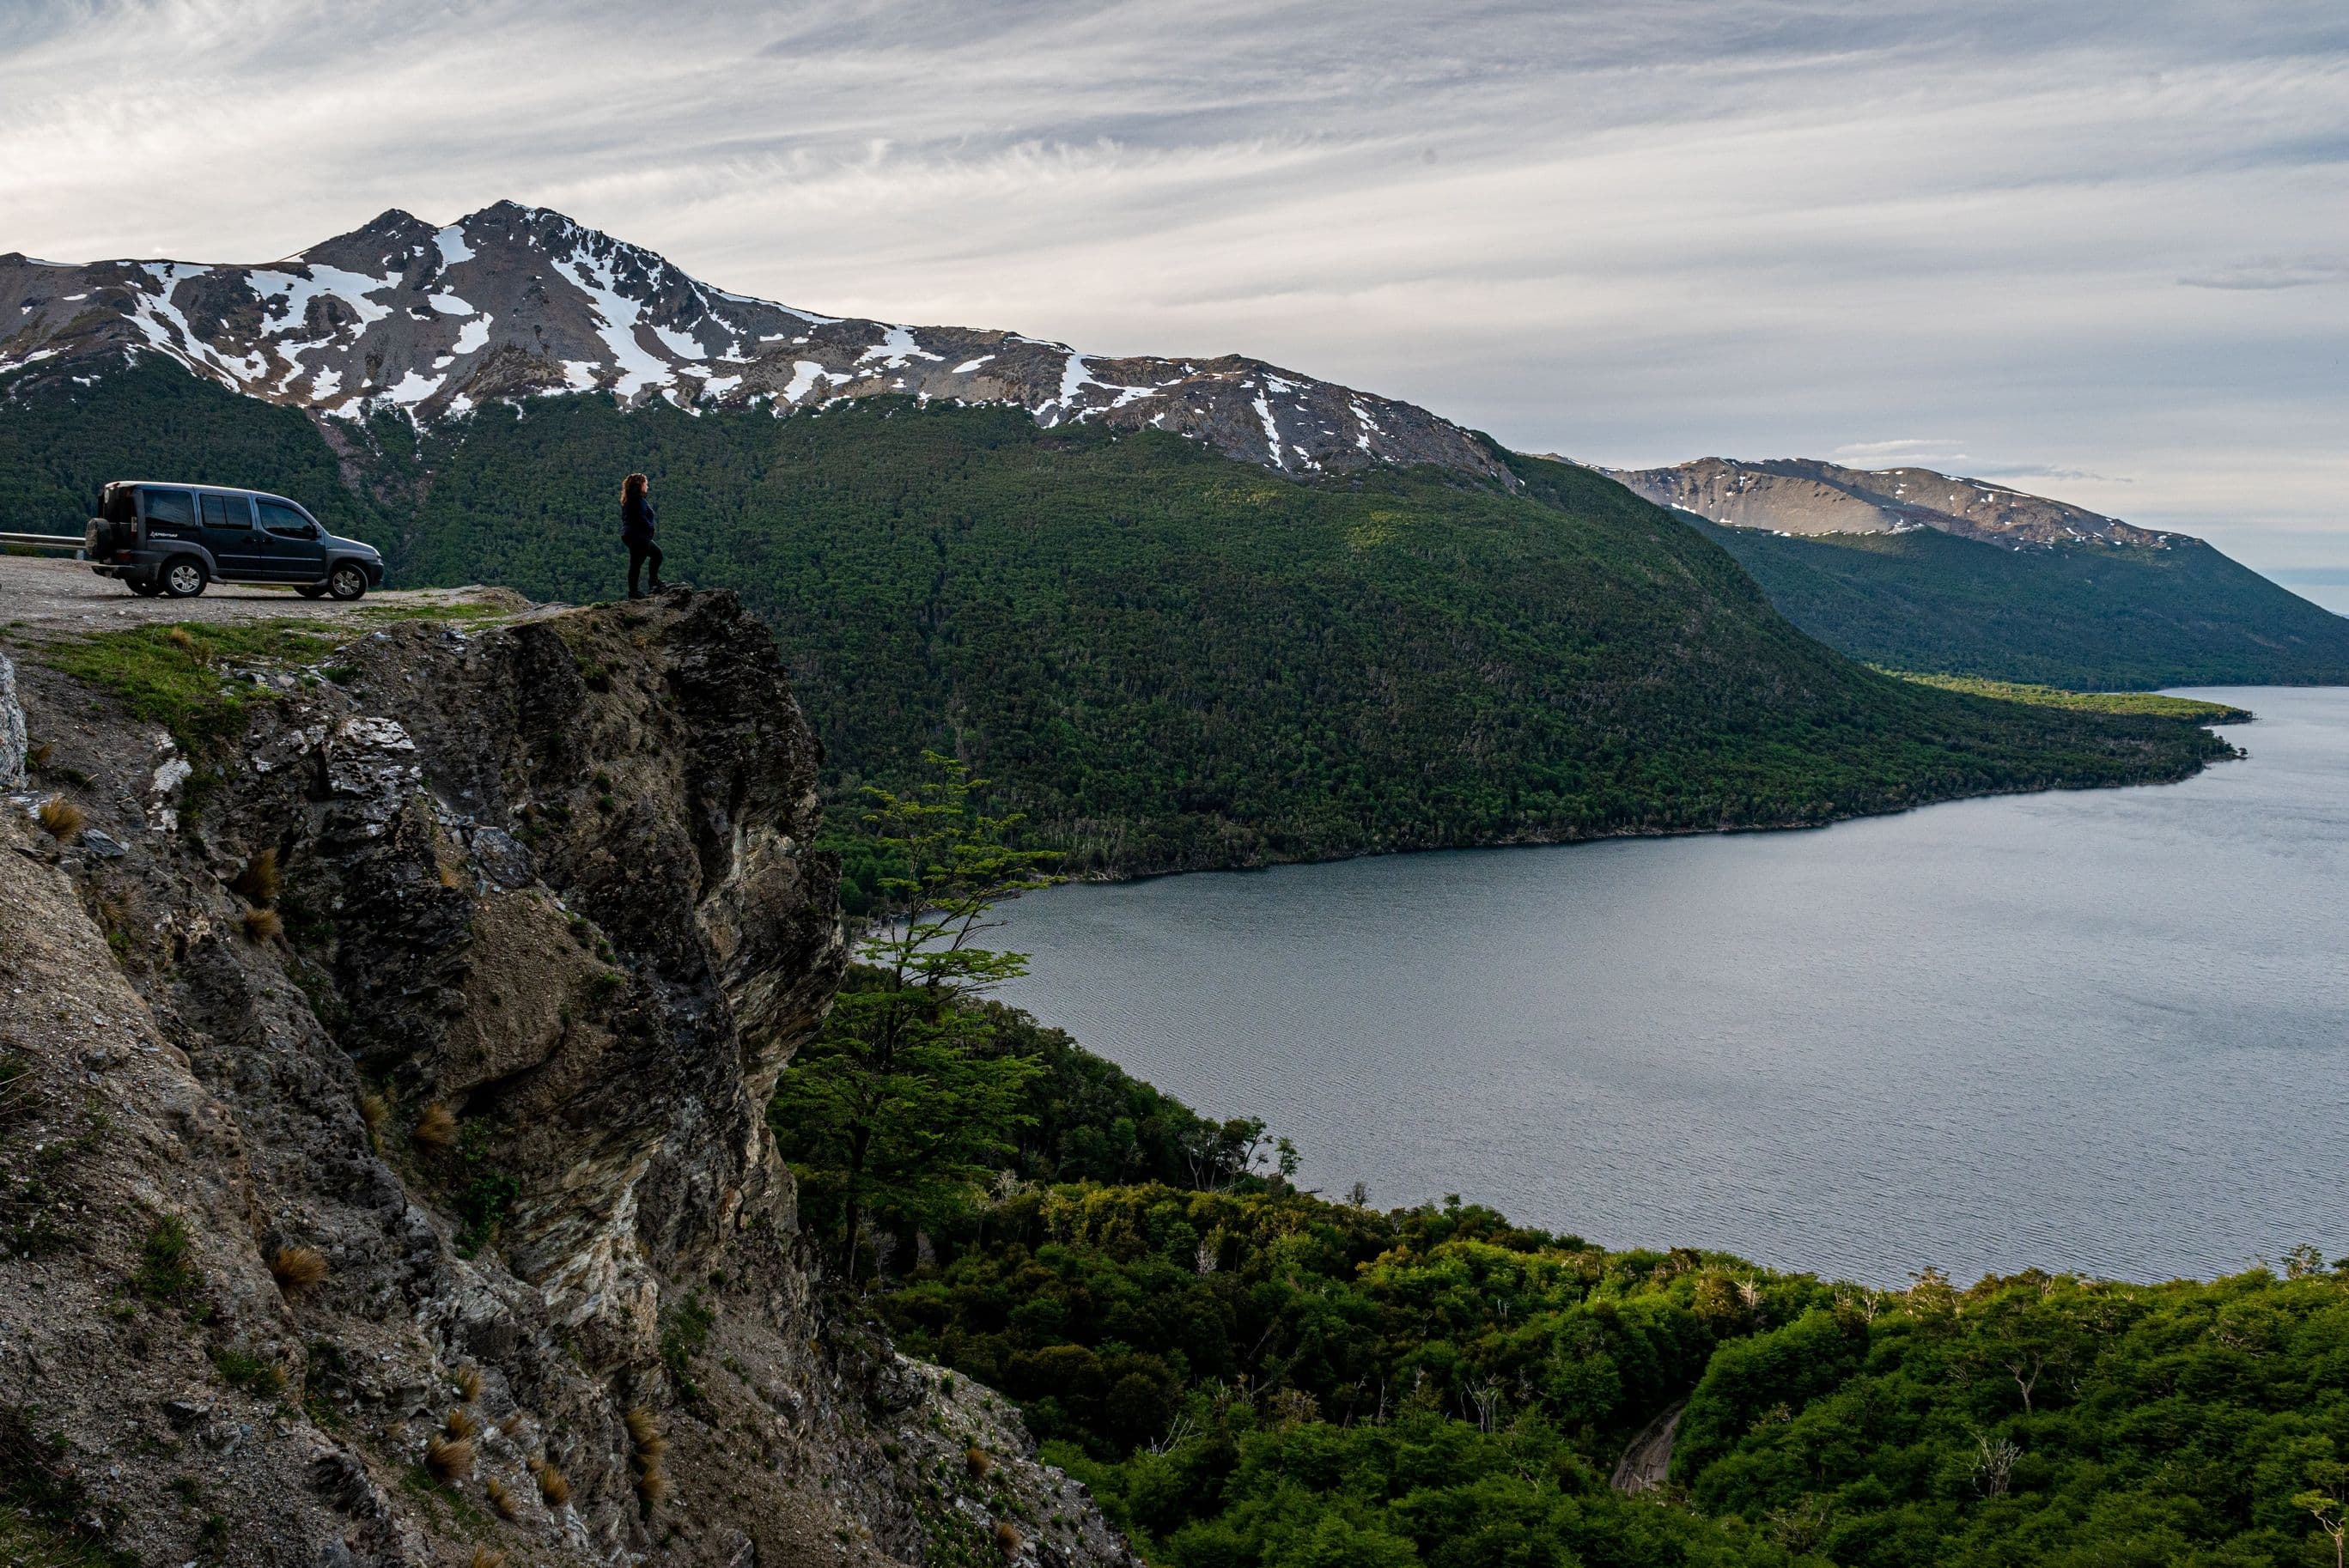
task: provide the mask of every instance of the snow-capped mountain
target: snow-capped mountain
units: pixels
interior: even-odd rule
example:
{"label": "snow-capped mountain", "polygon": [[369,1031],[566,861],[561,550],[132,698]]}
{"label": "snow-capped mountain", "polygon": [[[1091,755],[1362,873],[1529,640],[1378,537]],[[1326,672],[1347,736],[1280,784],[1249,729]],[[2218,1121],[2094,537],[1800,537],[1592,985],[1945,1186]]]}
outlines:
{"label": "snow-capped mountain", "polygon": [[1600,469],[1647,500],[1725,524],[1796,534],[1881,532],[1922,526],[1969,538],[2011,545],[2097,542],[2162,547],[2177,537],[2003,486],[1916,468],[1866,471],[1813,459],[1739,460],[1708,458],[1672,467],[1640,470]]}
{"label": "snow-capped mountain", "polygon": [[1233,356],[1206,360],[1097,356],[1014,333],[839,318],[722,291],[690,277],[659,255],[579,225],[559,213],[504,201],[439,228],[398,210],[280,263],[257,266],[120,260],[74,266],[0,254],[0,373],[36,365],[68,375],[127,355],[159,354],[247,395],[340,418],[389,404],[425,422],[463,416],[487,403],[543,394],[606,391],[630,406],[662,397],[687,408],[750,407],[781,414],[837,399],[885,395],[1019,405],[1047,425],[1082,421],[1174,431],[1233,456],[1297,475],[1390,463],[1432,463],[1509,480],[1479,440],[1426,411]]}

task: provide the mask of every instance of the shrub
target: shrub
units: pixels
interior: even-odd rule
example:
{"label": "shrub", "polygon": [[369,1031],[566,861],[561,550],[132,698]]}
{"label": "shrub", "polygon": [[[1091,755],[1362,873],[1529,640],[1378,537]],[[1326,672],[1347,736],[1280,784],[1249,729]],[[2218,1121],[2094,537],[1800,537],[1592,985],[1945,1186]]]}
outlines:
{"label": "shrub", "polygon": [[427,1442],[424,1453],[424,1466],[432,1478],[445,1484],[454,1485],[470,1476],[474,1466],[476,1451],[474,1443],[468,1438],[454,1438],[436,1435]]}
{"label": "shrub", "polygon": [[87,822],[86,814],[72,802],[58,796],[46,802],[38,809],[36,816],[40,826],[59,842],[68,842],[79,835]]}
{"label": "shrub", "polygon": [[266,942],[280,936],[283,932],[283,922],[275,911],[264,908],[248,908],[243,914],[243,928],[246,938],[255,942]]}
{"label": "shrub", "polygon": [[289,1296],[305,1294],[323,1283],[329,1272],[327,1261],[322,1253],[307,1246],[289,1245],[278,1248],[271,1259],[271,1271],[282,1291]]}
{"label": "shrub", "polygon": [[412,1142],[420,1147],[434,1150],[445,1150],[452,1147],[456,1140],[458,1130],[455,1117],[447,1106],[439,1102],[432,1102],[424,1107],[411,1132]]}

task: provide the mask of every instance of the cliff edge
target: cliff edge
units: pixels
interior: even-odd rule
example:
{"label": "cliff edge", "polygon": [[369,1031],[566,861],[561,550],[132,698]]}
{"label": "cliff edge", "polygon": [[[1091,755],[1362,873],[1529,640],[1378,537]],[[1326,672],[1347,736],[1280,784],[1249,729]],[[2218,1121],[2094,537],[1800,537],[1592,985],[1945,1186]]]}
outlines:
{"label": "cliff edge", "polygon": [[384,617],[327,629],[133,627],[90,640],[19,631],[11,642],[27,769],[0,824],[0,1488],[24,1549],[80,1553],[59,1561],[297,1564],[1131,1563],[1077,1485],[1039,1463],[1008,1401],[902,1357],[813,1276],[797,1243],[792,1186],[765,1122],[773,1082],[827,1007],[843,965],[833,860],[814,851],[817,752],[767,634],[727,593],[672,594],[645,603],[485,620]]}

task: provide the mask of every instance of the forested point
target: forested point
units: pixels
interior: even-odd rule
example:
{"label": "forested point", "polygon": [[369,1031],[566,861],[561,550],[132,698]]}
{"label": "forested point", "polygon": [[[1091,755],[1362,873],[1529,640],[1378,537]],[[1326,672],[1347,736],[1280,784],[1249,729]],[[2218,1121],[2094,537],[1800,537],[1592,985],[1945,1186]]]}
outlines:
{"label": "forested point", "polygon": [[2164,547],[2085,542],[2011,548],[1921,528],[1897,532],[1798,537],[1675,514],[1733,554],[1795,625],[1855,659],[1881,666],[2087,691],[2150,689],[2168,686],[2349,684],[2349,621],[2291,593],[2199,541],[2181,538]]}
{"label": "forested point", "polygon": [[398,414],[345,426],[248,399],[150,359],[91,384],[16,377],[0,411],[0,498],[25,526],[77,529],[102,480],[150,473],[276,488],[386,550],[399,584],[505,583],[538,598],[596,601],[617,592],[616,479],[634,468],[652,475],[672,575],[736,591],[778,630],[801,701],[826,746],[829,797],[906,779],[926,750],[960,757],[1071,872],[1123,874],[1449,846],[1806,824],[1982,792],[2178,779],[2224,749],[2203,730],[2157,717],[2064,712],[1930,690],[1857,667],[1795,630],[1722,549],[1598,474],[1515,456],[1521,494],[1431,469],[1299,482],[1162,434],[1040,428],[1024,411],[880,400],[792,416],[654,406],[625,414],[601,395],[495,406],[419,432]]}

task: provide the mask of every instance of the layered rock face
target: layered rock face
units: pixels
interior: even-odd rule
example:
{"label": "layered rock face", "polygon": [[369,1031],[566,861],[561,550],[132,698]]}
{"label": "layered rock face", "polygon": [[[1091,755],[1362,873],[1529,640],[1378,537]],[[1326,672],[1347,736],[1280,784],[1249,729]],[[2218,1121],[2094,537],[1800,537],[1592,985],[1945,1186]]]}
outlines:
{"label": "layered rock face", "polygon": [[765,1119],[774,1080],[825,1009],[843,967],[833,861],[813,850],[816,753],[766,634],[725,594],[672,595],[637,606],[530,615],[495,631],[427,621],[387,624],[333,655],[332,680],[266,665],[214,670],[230,690],[259,683],[238,733],[190,757],[154,726],[18,649],[17,682],[43,782],[70,779],[85,827],[0,812],[0,1158],[10,1229],[1,1266],[0,1489],[47,1477],[42,1526],[142,1562],[320,1564],[680,1563],[727,1565],[1000,1560],[1072,1564],[1131,1560],[1072,1482],[1033,1462],[1015,1416],[994,1394],[905,1360],[811,1278]]}
{"label": "layered rock face", "polygon": [[439,228],[398,210],[285,261],[258,267],[137,260],[65,264],[0,254],[0,295],[16,307],[0,319],[0,372],[39,366],[41,375],[87,375],[129,355],[157,354],[246,395],[343,419],[389,406],[430,421],[535,395],[603,390],[631,405],[664,398],[683,407],[761,407],[781,415],[839,399],[894,395],[1022,406],[1047,426],[1086,421],[1176,432],[1237,459],[1299,474],[1398,463],[1434,463],[1514,486],[1511,473],[1472,435],[1423,409],[1236,356],[1197,359],[1091,355],[1012,332],[836,317],[726,292],[692,278],[661,256],[546,211],[504,201]]}

